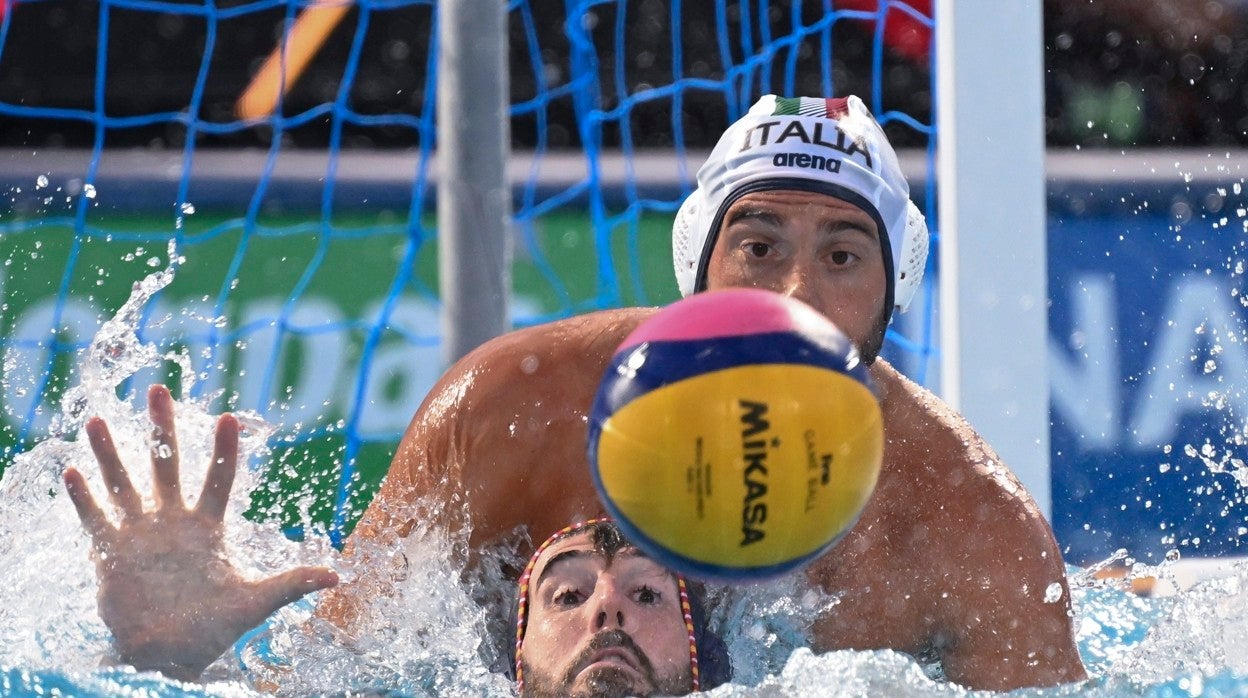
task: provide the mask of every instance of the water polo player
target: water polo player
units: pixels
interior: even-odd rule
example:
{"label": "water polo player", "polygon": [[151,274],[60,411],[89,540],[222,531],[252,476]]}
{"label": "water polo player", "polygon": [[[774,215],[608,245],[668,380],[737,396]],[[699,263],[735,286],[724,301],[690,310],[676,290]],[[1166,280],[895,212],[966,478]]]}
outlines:
{"label": "water polo player", "polygon": [[[1009,689],[1079,680],[1085,676],[1073,637],[1064,566],[1051,530],[1034,502],[995,453],[960,415],[877,356],[891,313],[905,308],[918,285],[927,253],[927,233],[891,146],[861,100],[781,99],[767,95],[725,133],[698,175],[698,187],[681,208],[673,232],[674,263],[682,294],[733,286],[764,288],[805,301],[841,327],[867,360],[880,399],[886,442],[876,491],[854,527],[838,546],[806,568],[807,579],[842,601],[812,622],[810,641],[814,650],[889,648],[939,657],[949,680],[977,689]],[[477,349],[448,371],[413,418],[381,490],[352,537],[356,543],[421,524],[403,513],[403,504],[426,496],[464,497],[475,549],[506,539],[519,527],[540,533],[603,514],[587,468],[586,419],[600,378],[617,345],[655,310],[633,308],[598,312],[508,334]],[[357,600],[346,584],[327,596],[322,612],[346,623]]]}
{"label": "water polo player", "polygon": [[[338,583],[333,570],[304,566],[256,583],[243,580],[222,549],[222,519],[237,464],[238,422],[229,414],[218,421],[213,459],[197,504],[189,508],[182,499],[172,397],[162,385],[148,392],[157,445],[152,456],[155,510],[144,511],[141,498],[119,458],[106,424],[96,418],[88,424],[87,435],[122,521],[114,527],[90,493],[81,474],[71,469],[64,476],[68,491],[96,550],[100,613],[112,633],[118,658],[139,669],[160,671],[173,678],[193,680],[246,632],[279,608],[305,594]],[[609,520],[598,519],[567,526],[538,546],[518,582],[512,668],[522,696],[618,696],[679,695],[720,685],[731,676],[724,644],[707,630],[697,587],[638,552]]]}
{"label": "water polo player", "polygon": [[514,651],[515,676],[521,696],[622,696],[683,695],[691,691],[708,690],[726,681],[730,676],[725,648],[717,638],[706,631],[699,597],[689,582],[652,561],[625,540],[612,522],[595,518],[557,531],[537,548],[520,578]]}

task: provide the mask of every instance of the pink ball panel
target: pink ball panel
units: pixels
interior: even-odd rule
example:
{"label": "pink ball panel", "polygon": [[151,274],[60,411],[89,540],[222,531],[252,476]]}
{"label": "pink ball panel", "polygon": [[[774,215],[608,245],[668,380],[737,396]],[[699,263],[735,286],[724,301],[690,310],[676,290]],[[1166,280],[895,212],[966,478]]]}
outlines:
{"label": "pink ball panel", "polygon": [[621,348],[635,346],[644,342],[667,341],[684,341],[755,334],[792,331],[800,323],[794,314],[800,316],[809,310],[799,302],[769,291],[742,288],[699,293],[668,306],[636,328],[621,344]]}

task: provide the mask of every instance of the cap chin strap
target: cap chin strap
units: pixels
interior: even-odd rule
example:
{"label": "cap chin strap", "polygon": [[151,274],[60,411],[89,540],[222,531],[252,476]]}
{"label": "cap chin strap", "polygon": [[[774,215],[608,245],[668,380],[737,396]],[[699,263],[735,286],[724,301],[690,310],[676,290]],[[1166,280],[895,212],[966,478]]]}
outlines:
{"label": "cap chin strap", "polygon": [[[530,558],[519,580],[519,594],[515,640],[515,674],[518,693],[523,693],[524,679],[522,651],[527,625],[528,602],[531,577],[537,561],[544,551],[556,542],[597,524],[614,524],[610,517],[601,517],[573,524],[557,531],[546,539],[535,551]],[[689,640],[692,683],[691,692],[700,691],[700,676],[696,635],[687,583],[682,575],[673,572],[677,582],[682,616]]]}

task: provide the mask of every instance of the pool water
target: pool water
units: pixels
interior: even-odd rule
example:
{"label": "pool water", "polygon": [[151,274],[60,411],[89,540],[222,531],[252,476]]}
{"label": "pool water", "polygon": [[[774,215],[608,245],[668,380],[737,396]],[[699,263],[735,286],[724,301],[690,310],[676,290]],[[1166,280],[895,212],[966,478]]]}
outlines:
{"label": "pool water", "polygon": [[[1111,587],[1075,591],[1081,653],[1094,677],[1085,683],[1049,689],[1017,691],[1010,695],[1047,696],[1248,696],[1248,675],[1243,672],[1248,656],[1242,648],[1248,598],[1243,593],[1243,573],[1197,588],[1175,598],[1150,601]],[[930,679],[928,670],[906,655],[889,651],[812,653],[808,648],[795,647],[773,620],[762,628],[734,612],[737,630],[727,633],[736,668],[743,677],[710,693],[717,696],[984,696]],[[289,668],[301,678],[284,686],[283,692],[296,695],[315,693],[342,694],[372,686],[371,695],[510,695],[510,685],[501,675],[489,673],[480,657],[469,657],[467,667],[454,639],[440,638],[411,656],[319,647]],[[242,675],[201,685],[184,684],[120,668],[84,669],[50,666],[0,669],[0,694],[20,696],[76,695],[109,696],[226,696],[255,695]],[[776,604],[764,594],[735,606],[736,611]],[[461,618],[457,635],[480,638],[472,623]],[[429,634],[431,627],[409,627],[411,635]]]}
{"label": "pool water", "polygon": [[[108,634],[95,610],[95,580],[86,539],[59,481],[65,466],[79,467],[96,493],[104,490],[79,430],[89,414],[106,418],[127,463],[144,463],[148,436],[143,407],[117,391],[128,377],[155,362],[178,360],[139,342],[133,331],[138,309],[173,277],[168,270],[139,283],[126,306],[102,328],[81,359],[80,384],[68,392],[50,438],[15,459],[0,483],[0,515],[7,525],[0,538],[0,695],[253,696],[253,685],[277,685],[284,694],[453,695],[510,695],[511,683],[493,670],[508,632],[505,621],[512,588],[503,578],[498,555],[466,584],[451,558],[464,539],[422,530],[401,541],[380,541],[376,553],[388,565],[388,595],[374,595],[358,637],[344,641],[310,616],[311,602],[293,603],[208,670],[205,684],[188,685],[110,665]],[[1147,599],[1126,591],[1122,582],[1097,580],[1089,571],[1070,569],[1079,646],[1092,678],[1084,684],[1015,693],[1042,696],[1248,696],[1248,569],[1239,568],[1170,597]],[[811,653],[802,634],[811,617],[838,602],[788,579],[750,587],[711,590],[712,622],[727,642],[735,670],[735,682],[712,691],[716,696],[979,696],[936,679],[939,669],[892,651]],[[317,535],[292,543],[273,525],[244,520],[251,492],[260,484],[257,467],[240,470],[228,515],[227,547],[246,573],[259,576],[298,564],[329,564],[348,580],[359,572]],[[214,422],[204,400],[181,399],[177,412],[185,484],[202,482]],[[270,427],[254,415],[243,414],[243,451],[253,465],[264,461]],[[142,492],[150,488],[148,468],[138,467],[130,474]],[[1140,572],[1168,574],[1167,564]]]}

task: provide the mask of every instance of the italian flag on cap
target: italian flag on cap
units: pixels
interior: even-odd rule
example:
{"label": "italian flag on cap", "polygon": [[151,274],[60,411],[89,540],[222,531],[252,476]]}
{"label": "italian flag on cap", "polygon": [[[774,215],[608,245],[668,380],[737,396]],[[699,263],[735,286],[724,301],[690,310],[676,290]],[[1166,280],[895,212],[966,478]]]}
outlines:
{"label": "italian flag on cap", "polygon": [[793,98],[777,97],[775,101],[775,109],[772,115],[779,116],[794,115],[838,119],[848,113],[847,98],[829,98],[797,97]]}

